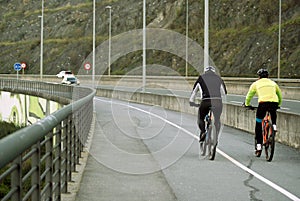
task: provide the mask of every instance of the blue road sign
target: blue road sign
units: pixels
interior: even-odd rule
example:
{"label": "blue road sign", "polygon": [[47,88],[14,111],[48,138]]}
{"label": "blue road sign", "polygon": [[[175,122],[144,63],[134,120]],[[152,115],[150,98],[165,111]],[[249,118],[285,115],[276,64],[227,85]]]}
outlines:
{"label": "blue road sign", "polygon": [[19,63],[15,63],[14,66],[14,70],[19,71],[22,69],[21,64]]}

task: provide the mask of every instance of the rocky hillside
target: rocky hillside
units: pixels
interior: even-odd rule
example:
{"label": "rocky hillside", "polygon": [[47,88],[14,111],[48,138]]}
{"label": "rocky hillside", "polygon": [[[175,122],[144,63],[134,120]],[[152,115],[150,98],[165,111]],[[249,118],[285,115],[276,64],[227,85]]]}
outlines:
{"label": "rocky hillside", "polygon": [[[278,14],[279,6],[277,1],[271,0],[219,0],[210,2],[210,56],[220,71],[222,76],[253,76],[257,69],[263,67],[270,69],[272,76],[277,77],[278,45]],[[82,64],[92,51],[93,31],[93,0],[46,0],[44,6],[44,74],[55,74],[63,69],[72,70],[76,73],[82,68]],[[14,63],[23,61],[27,63],[26,73],[39,74],[40,64],[40,59],[41,1],[17,0],[0,0],[1,5],[0,12],[1,17],[0,28],[0,73],[15,73],[13,67]],[[112,37],[129,31],[143,28],[143,0],[104,0],[96,2],[96,47],[108,39],[108,27],[109,11],[105,6],[112,5]],[[281,77],[299,78],[300,60],[300,0],[282,0],[282,27],[281,50]],[[186,0],[147,0],[147,26],[153,28],[162,28],[178,32],[184,36],[186,32]],[[203,46],[204,30],[204,0],[188,0],[189,14],[189,37]],[[183,75],[185,71],[185,61],[173,54],[155,50],[147,50],[147,64],[157,64],[170,67]],[[112,63],[112,74],[125,74],[133,68],[142,64],[141,50],[129,53]],[[190,66],[189,75],[197,75],[197,71]]]}

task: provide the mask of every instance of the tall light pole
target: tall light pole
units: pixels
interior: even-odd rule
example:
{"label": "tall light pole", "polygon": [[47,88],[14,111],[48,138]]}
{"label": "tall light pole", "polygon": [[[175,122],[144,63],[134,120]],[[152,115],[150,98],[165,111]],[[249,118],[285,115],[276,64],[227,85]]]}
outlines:
{"label": "tall light pole", "polygon": [[279,80],[280,78],[280,63],[281,47],[281,11],[282,13],[281,8],[281,2],[282,4],[281,0],[279,0],[279,23],[278,30],[279,28],[278,35],[278,76],[277,76]]}
{"label": "tall light pole", "polygon": [[109,6],[106,6],[107,9],[109,9],[109,44],[108,59],[108,76],[110,76],[111,66],[111,8],[113,7]]}
{"label": "tall light pole", "polygon": [[204,68],[208,66],[209,64],[209,0],[205,0],[205,9],[204,16],[205,14],[204,29]]}
{"label": "tall light pole", "polygon": [[41,31],[40,46],[40,80],[44,79],[43,78],[43,34],[44,18],[44,0],[42,0],[42,12],[41,16],[39,16],[41,19]]}
{"label": "tall light pole", "polygon": [[185,60],[186,58],[186,63],[185,76],[188,77],[188,25],[189,21],[188,16],[189,15],[188,8],[188,0],[186,0],[186,56]]}
{"label": "tall light pole", "polygon": [[95,39],[96,41],[95,36],[95,22],[96,6],[96,0],[93,0],[93,50],[92,61],[93,59],[92,64],[92,84],[94,88],[95,86],[95,82],[94,84],[95,78]]}
{"label": "tall light pole", "polygon": [[146,80],[146,0],[143,0],[143,65],[142,80],[143,80],[142,87],[142,91],[145,92]]}

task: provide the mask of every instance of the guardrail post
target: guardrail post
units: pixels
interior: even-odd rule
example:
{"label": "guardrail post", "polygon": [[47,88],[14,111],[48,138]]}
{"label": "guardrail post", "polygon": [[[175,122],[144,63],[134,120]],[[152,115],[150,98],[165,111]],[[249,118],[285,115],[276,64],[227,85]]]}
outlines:
{"label": "guardrail post", "polygon": [[73,115],[70,115],[70,129],[71,141],[70,139],[71,145],[71,172],[75,172],[76,166],[75,162],[76,154],[76,141],[75,134],[76,136],[74,126]]}
{"label": "guardrail post", "polygon": [[70,120],[72,117],[70,114],[67,118],[66,126],[67,136],[67,180],[68,182],[71,181],[71,172],[72,166],[71,168],[72,164],[72,140],[71,129]]}
{"label": "guardrail post", "polygon": [[20,154],[13,162],[12,165],[16,165],[16,169],[12,172],[11,177],[11,189],[16,189],[16,192],[13,194],[12,199],[13,200],[15,201],[22,200],[22,188],[23,190],[22,183],[22,159]]}
{"label": "guardrail post", "polygon": [[62,160],[62,148],[63,150],[62,142],[61,125],[58,125],[55,130],[56,130],[56,139],[55,137],[56,143],[56,147],[54,151],[54,154],[56,158],[56,160],[54,164],[55,176],[53,180],[57,184],[57,188],[55,190],[55,194],[60,198],[57,200],[60,200],[61,196],[62,183],[61,185],[62,178],[62,165],[63,167]]}
{"label": "guardrail post", "polygon": [[31,167],[32,169],[36,168],[36,169],[33,173],[31,177],[31,184],[32,186],[36,186],[35,190],[32,194],[31,197],[32,201],[37,201],[41,200],[40,197],[41,193],[40,182],[40,175],[41,177],[40,170],[40,142],[39,142],[31,148],[36,149],[35,153],[32,155],[31,160]]}
{"label": "guardrail post", "polygon": [[65,118],[65,120],[61,122],[61,129],[60,127],[62,142],[62,154],[61,158],[62,158],[61,170],[62,174],[61,183],[61,192],[63,193],[67,193],[68,174],[68,142],[67,125],[67,121]]}
{"label": "guardrail post", "polygon": [[53,200],[53,164],[53,156],[52,152],[53,148],[53,136],[52,132],[46,136],[46,140],[47,140],[45,145],[46,147],[45,155],[48,155],[46,160],[45,167],[46,171],[48,170],[46,177],[46,181],[45,179],[46,185],[48,185],[49,190],[45,191],[47,192],[46,198],[50,200]]}

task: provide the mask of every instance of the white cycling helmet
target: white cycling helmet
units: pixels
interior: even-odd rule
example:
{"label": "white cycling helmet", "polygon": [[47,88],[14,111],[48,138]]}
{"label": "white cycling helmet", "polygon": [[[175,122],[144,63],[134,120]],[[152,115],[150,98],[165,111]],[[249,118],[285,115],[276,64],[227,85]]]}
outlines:
{"label": "white cycling helmet", "polygon": [[205,67],[204,71],[206,72],[209,71],[215,72],[215,68],[212,66],[209,66]]}

